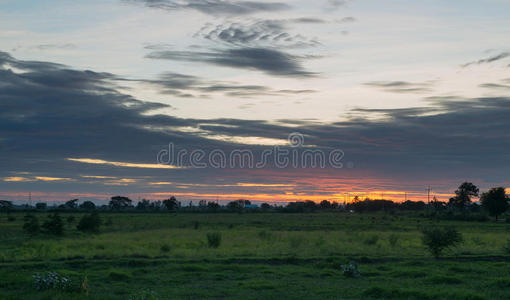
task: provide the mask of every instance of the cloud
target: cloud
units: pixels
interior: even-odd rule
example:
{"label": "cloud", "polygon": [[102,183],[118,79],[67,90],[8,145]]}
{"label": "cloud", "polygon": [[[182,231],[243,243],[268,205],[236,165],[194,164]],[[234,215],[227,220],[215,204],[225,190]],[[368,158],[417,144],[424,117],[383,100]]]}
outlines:
{"label": "cloud", "polygon": [[208,24],[195,34],[196,37],[199,36],[209,40],[236,46],[246,46],[255,47],[268,46],[276,48],[299,48],[314,47],[322,44],[317,39],[304,37],[302,34],[292,34],[288,32],[288,25],[291,23],[303,23],[310,24],[323,23],[323,19],[311,18],[298,18],[294,19],[270,20],[258,21],[246,24],[236,22],[217,25]]}
{"label": "cloud", "polygon": [[83,163],[88,164],[93,164],[106,165],[118,167],[134,168],[157,169],[178,169],[181,167],[171,165],[153,164],[148,164],[134,163],[124,162],[108,161],[100,159],[86,158],[67,158],[67,160],[75,162]]}
{"label": "cloud", "polygon": [[289,89],[283,90],[275,90],[267,86],[255,85],[245,85],[235,82],[213,81],[208,81],[196,76],[187,75],[176,73],[165,73],[160,75],[158,79],[154,80],[140,80],[141,82],[155,86],[159,88],[161,93],[174,95],[180,97],[201,97],[208,96],[215,93],[222,93],[227,96],[236,97],[280,96],[302,94],[308,94],[318,92],[314,90],[293,90]]}
{"label": "cloud", "polygon": [[510,85],[499,84],[495,83],[486,83],[484,84],[480,84],[479,86],[483,88],[494,89],[499,89],[508,90],[510,89]]}
{"label": "cloud", "polygon": [[502,53],[486,58],[478,60],[479,61],[473,61],[462,65],[462,67],[467,67],[473,65],[489,64],[490,63],[502,60],[510,56],[510,52],[502,52]]}
{"label": "cloud", "polygon": [[[467,98],[447,97],[428,97],[429,106],[394,109],[375,109],[359,108],[352,111],[356,117],[339,122],[323,123],[312,120],[284,120],[272,122],[262,120],[218,119],[186,119],[157,113],[158,109],[170,107],[163,104],[142,101],[120,92],[114,82],[119,79],[114,74],[75,70],[53,63],[16,60],[6,53],[0,52],[0,137],[0,156],[2,160],[0,189],[5,190],[14,186],[42,191],[60,190],[75,193],[95,189],[99,195],[126,191],[125,184],[132,190],[167,192],[164,185],[149,186],[148,182],[206,183],[221,179],[222,184],[234,185],[238,182],[256,182],[262,184],[298,183],[295,192],[322,193],[321,179],[337,183],[346,178],[356,178],[354,185],[366,182],[366,176],[391,179],[395,183],[381,182],[370,183],[394,187],[415,178],[418,188],[426,181],[446,182],[469,179],[510,181],[506,165],[509,159],[510,97]],[[176,146],[176,151],[200,149],[208,153],[216,149],[229,153],[241,147],[251,150],[256,156],[270,147],[268,141],[283,143],[291,132],[301,132],[305,138],[305,144],[317,150],[341,149],[345,154],[344,163],[353,162],[355,169],[323,170],[277,169],[270,163],[264,170],[241,169],[145,168],[156,164],[156,155],[171,142]],[[21,71],[13,71],[7,65],[17,65]],[[116,178],[85,178],[81,176],[104,176]],[[106,180],[118,185],[112,185],[102,189]],[[190,86],[186,83],[172,82],[174,86]],[[407,84],[384,84],[392,88]],[[193,191],[200,195],[199,186]],[[385,118],[372,118],[382,114]],[[65,158],[80,159],[74,161]],[[70,179],[62,181],[52,179]]]}
{"label": "cloud", "polygon": [[398,93],[422,93],[431,91],[432,82],[416,83],[407,82],[403,81],[375,81],[369,82],[364,84],[371,87],[379,88],[387,92]]}
{"label": "cloud", "polygon": [[199,11],[206,14],[231,16],[252,14],[262,12],[276,12],[291,9],[288,4],[280,2],[245,1],[219,0],[137,0],[125,0],[126,2],[143,4],[148,7],[162,9],[170,11],[185,9],[190,9]]}
{"label": "cloud", "polygon": [[146,56],[147,58],[180,61],[199,62],[226,67],[261,71],[269,75],[289,77],[314,77],[316,73],[305,71],[301,63],[304,58],[288,54],[278,50],[250,47],[242,48],[219,50],[212,50],[209,52],[187,51],[156,51],[151,53]]}

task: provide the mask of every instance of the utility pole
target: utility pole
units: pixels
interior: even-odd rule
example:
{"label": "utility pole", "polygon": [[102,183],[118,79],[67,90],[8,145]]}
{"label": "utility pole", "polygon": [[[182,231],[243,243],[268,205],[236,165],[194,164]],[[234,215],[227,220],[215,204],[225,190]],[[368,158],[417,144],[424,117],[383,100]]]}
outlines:
{"label": "utility pole", "polygon": [[32,206],[32,203],[31,192],[29,192],[29,206]]}
{"label": "utility pole", "polygon": [[427,201],[428,199],[427,204],[430,204],[430,192],[431,190],[430,185],[427,190]]}

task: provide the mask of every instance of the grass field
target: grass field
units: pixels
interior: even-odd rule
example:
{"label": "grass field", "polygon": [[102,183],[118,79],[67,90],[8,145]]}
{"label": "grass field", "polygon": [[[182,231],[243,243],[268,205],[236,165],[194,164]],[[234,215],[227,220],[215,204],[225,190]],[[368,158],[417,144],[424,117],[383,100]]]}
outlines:
{"label": "grass field", "polygon": [[[103,225],[100,234],[87,234],[76,231],[76,223],[81,215],[76,213],[74,223],[66,223],[65,235],[61,237],[42,235],[30,237],[22,232],[23,213],[11,213],[16,219],[8,221],[7,215],[0,214],[0,299],[201,299],[205,298],[248,299],[311,299],[510,299],[510,257],[502,250],[510,237],[510,223],[434,221],[419,216],[403,215],[332,213],[287,214],[277,213],[238,214],[104,213],[100,216],[109,225]],[[464,242],[436,261],[422,244],[420,228],[435,224],[455,227],[463,234]],[[56,272],[71,279],[72,288],[67,290],[53,289],[38,291],[34,286],[33,274],[49,272]],[[361,276],[355,279],[344,276],[341,266],[351,261],[357,262]],[[208,247],[207,233],[221,233],[221,245],[217,248]],[[47,213],[38,213],[39,220],[45,220]],[[64,221],[70,215],[63,214]]]}

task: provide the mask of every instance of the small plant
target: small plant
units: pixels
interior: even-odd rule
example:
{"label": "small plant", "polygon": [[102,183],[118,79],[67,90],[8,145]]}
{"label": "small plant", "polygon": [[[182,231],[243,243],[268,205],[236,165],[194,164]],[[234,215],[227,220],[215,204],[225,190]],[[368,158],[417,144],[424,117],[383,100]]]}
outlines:
{"label": "small plant", "polygon": [[70,289],[71,285],[71,281],[70,279],[59,274],[55,272],[50,272],[43,274],[37,273],[32,276],[33,280],[34,288],[39,291],[51,289],[66,290]]}
{"label": "small plant", "polygon": [[193,224],[194,229],[197,230],[199,229],[200,225],[201,224],[197,221],[196,220]]}
{"label": "small plant", "polygon": [[345,265],[343,265],[341,266],[343,274],[345,277],[356,278],[360,277],[361,275],[358,269],[358,265],[354,262],[352,261]]}
{"label": "small plant", "polygon": [[48,216],[49,219],[42,225],[42,227],[47,233],[55,235],[62,235],[64,230],[64,227],[63,222],[60,216],[56,213],[53,214]]}
{"label": "small plant", "polygon": [[155,300],[159,299],[157,293],[149,289],[145,290],[143,290],[133,295],[128,298],[130,300]]}
{"label": "small plant", "polygon": [[437,258],[441,255],[442,251],[455,246],[462,242],[462,235],[454,228],[429,227],[422,229],[423,238],[422,238],[423,244],[428,247],[429,250],[434,257]]}
{"label": "small plant", "polygon": [[222,238],[221,233],[217,232],[213,232],[215,233],[208,233],[207,236],[207,240],[209,248],[217,248],[220,246]]}
{"label": "small plant", "polygon": [[77,227],[78,230],[84,232],[94,233],[98,233],[100,229],[100,226],[102,222],[100,217],[98,213],[94,211],[90,215],[86,215],[82,217]]}
{"label": "small plant", "polygon": [[113,222],[110,216],[106,221],[105,224],[106,226],[110,226],[113,225]]}
{"label": "small plant", "polygon": [[74,223],[76,218],[74,217],[76,216],[68,216],[67,218],[67,222],[68,224],[72,224]]}
{"label": "small plant", "polygon": [[26,215],[24,218],[24,220],[23,231],[30,235],[35,235],[40,232],[40,227],[39,222],[36,216],[32,215]]}
{"label": "small plant", "polygon": [[392,233],[394,234],[392,234],[388,237],[388,241],[391,247],[395,247],[397,244],[400,238],[400,236],[396,234]]}
{"label": "small plant", "polygon": [[162,244],[160,248],[161,252],[168,253],[171,249],[169,245],[168,244],[164,244],[163,246]]}
{"label": "small plant", "polygon": [[8,222],[12,222],[16,221],[16,217],[9,215],[8,214],[7,220]]}
{"label": "small plant", "polygon": [[510,239],[508,240],[507,241],[507,242],[505,246],[503,246],[503,250],[506,255],[510,255]]}
{"label": "small plant", "polygon": [[364,240],[364,243],[368,245],[373,245],[377,244],[378,240],[379,240],[379,236],[374,234],[375,235],[372,235],[368,237]]}
{"label": "small plant", "polygon": [[263,230],[258,233],[258,237],[263,240],[271,240],[273,238],[273,234],[270,232],[266,230]]}

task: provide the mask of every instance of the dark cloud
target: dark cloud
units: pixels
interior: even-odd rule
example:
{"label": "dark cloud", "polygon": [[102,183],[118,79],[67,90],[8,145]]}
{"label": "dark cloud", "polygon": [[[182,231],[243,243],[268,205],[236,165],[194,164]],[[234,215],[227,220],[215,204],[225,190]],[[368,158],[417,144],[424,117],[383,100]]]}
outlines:
{"label": "dark cloud", "polygon": [[298,18],[300,19],[280,20],[265,20],[247,24],[239,23],[228,23],[215,26],[208,24],[194,35],[199,36],[212,41],[221,42],[230,45],[246,47],[244,46],[255,47],[268,46],[278,48],[286,47],[287,48],[297,48],[314,47],[321,44],[318,40],[306,37],[301,34],[292,34],[288,32],[288,23],[318,23],[323,21],[319,19],[309,18]]}
{"label": "dark cloud", "polygon": [[199,11],[206,14],[217,15],[243,15],[252,14],[260,12],[275,12],[290,9],[290,5],[280,2],[235,1],[227,0],[147,0],[125,0],[126,2],[135,3],[140,3],[145,5],[148,7],[162,9],[171,11],[185,9],[191,9]]}
{"label": "dark cloud", "polygon": [[146,58],[182,61],[199,62],[228,67],[261,71],[267,74],[278,76],[295,77],[311,77],[318,74],[310,72],[304,70],[301,64],[303,57],[294,56],[277,50],[270,49],[246,47],[247,48],[240,48],[220,50],[212,50],[208,52],[188,51],[156,51],[151,53],[146,56]]}
{"label": "dark cloud", "polygon": [[489,64],[490,63],[502,60],[510,56],[510,52],[502,52],[502,53],[486,58],[464,64],[463,63],[462,67],[467,67],[473,65]]}
{"label": "dark cloud", "polygon": [[478,85],[483,88],[493,89],[497,89],[510,90],[510,85],[499,84],[495,83],[485,83],[485,84]]}
{"label": "dark cloud", "polygon": [[158,87],[161,93],[170,94],[181,97],[200,97],[207,96],[212,93],[222,93],[225,95],[233,97],[247,97],[270,96],[279,96],[303,94],[318,92],[314,90],[275,90],[267,86],[255,85],[245,85],[234,82],[211,81],[205,80],[199,77],[175,73],[166,73],[161,75],[158,80],[142,80],[140,81]]}
{"label": "dark cloud", "polygon": [[[378,174],[399,181],[419,177],[422,182],[472,178],[487,181],[497,178],[501,181],[510,180],[506,166],[509,159],[510,97],[475,98],[435,97],[427,98],[431,106],[405,109],[356,109],[356,118],[334,123],[321,123],[314,120],[282,120],[275,122],[259,120],[219,119],[184,119],[156,113],[158,109],[170,107],[164,104],[141,101],[118,91],[114,82],[122,79],[109,73],[74,70],[61,65],[44,62],[19,61],[0,51],[0,177],[19,176],[28,172],[31,178],[41,175],[73,179],[58,186],[33,182],[16,185],[21,190],[33,189],[71,191],[126,192],[126,189],[105,188],[101,183],[92,183],[82,180],[82,175],[97,175],[124,178],[134,178],[139,181],[130,184],[130,191],[140,189],[154,191],[155,187],[147,188],[147,181],[176,181],[194,183],[219,178],[228,181],[250,178],[257,170],[188,169],[178,170],[137,169],[85,164],[66,160],[66,158],[90,158],[111,161],[139,163],[155,163],[156,154],[172,141],[178,149],[202,149],[206,151],[219,148],[227,153],[236,148],[246,148],[258,153],[268,147],[253,145],[240,145],[233,142],[209,139],[213,136],[270,138],[285,140],[290,132],[301,132],[305,137],[305,144],[321,150],[342,149],[345,154],[345,162],[353,162],[359,172]],[[258,174],[267,182],[273,182],[283,172],[294,178],[316,177],[321,175],[312,172],[327,172],[331,178],[342,178],[349,174],[347,170],[274,170]],[[192,86],[195,79],[174,74],[175,80],[170,85],[174,87]],[[15,183],[0,182],[1,190],[12,189]],[[228,90],[229,86],[217,86],[211,89]],[[259,86],[244,86],[258,92]],[[24,72],[9,69],[13,65]],[[374,119],[374,114],[386,116]],[[196,130],[182,130],[189,127]]]}
{"label": "dark cloud", "polygon": [[365,83],[365,85],[378,88],[388,92],[399,93],[417,93],[430,92],[431,90],[432,82],[416,83],[407,82],[403,81],[375,81],[371,82]]}

